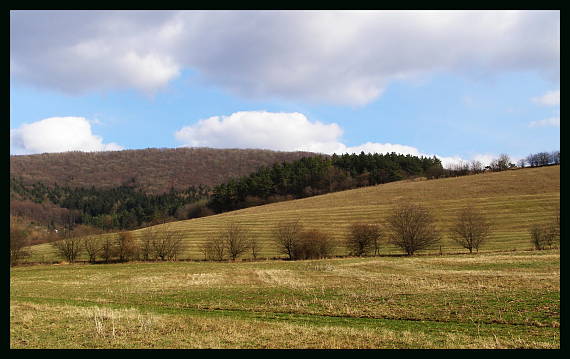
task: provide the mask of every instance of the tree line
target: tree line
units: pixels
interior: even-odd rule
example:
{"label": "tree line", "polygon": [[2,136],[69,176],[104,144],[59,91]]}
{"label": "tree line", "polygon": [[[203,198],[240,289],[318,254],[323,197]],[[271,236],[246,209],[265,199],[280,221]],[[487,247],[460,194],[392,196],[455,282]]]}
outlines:
{"label": "tree line", "polygon": [[[317,259],[331,257],[336,247],[343,246],[351,256],[378,255],[382,246],[388,244],[396,245],[408,256],[414,255],[417,251],[435,247],[445,234],[458,245],[472,252],[479,250],[489,237],[493,229],[493,224],[482,212],[473,206],[467,206],[459,210],[448,228],[438,228],[433,211],[422,205],[409,203],[395,206],[384,220],[377,223],[356,222],[349,225],[343,243],[338,243],[324,230],[312,228],[307,228],[300,219],[280,222],[272,228],[272,237],[280,253],[287,256],[288,260]],[[61,258],[73,263],[83,253],[87,255],[91,264],[101,260],[107,263],[113,260],[123,262],[134,260],[176,260],[185,249],[184,232],[170,224],[143,229],[137,241],[130,232],[102,235],[101,230],[86,226],[79,226],[59,240],[51,243]],[[200,248],[206,260],[220,261],[237,259],[249,251],[253,259],[257,259],[262,247],[257,238],[243,226],[236,222],[229,222],[204,242]],[[548,222],[529,226],[529,233],[534,249],[541,250],[555,246],[560,242],[560,211],[559,206]],[[17,225],[11,226],[11,262],[13,266],[29,255],[26,240],[25,228]]]}
{"label": "tree line", "polygon": [[358,154],[345,154],[341,155],[305,157],[295,161],[276,163],[271,166],[264,166],[249,175],[233,179],[225,183],[215,186],[208,206],[217,213],[284,200],[295,199],[366,186],[381,184],[418,176],[428,176],[442,169],[441,161],[435,157],[422,157],[392,153],[384,154],[366,154],[362,152]]}

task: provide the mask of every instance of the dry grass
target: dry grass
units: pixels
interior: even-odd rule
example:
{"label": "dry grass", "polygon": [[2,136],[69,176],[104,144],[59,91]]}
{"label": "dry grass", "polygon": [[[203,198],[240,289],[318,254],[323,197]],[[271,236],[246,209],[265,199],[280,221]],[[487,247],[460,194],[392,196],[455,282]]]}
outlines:
{"label": "dry grass", "polygon": [[189,348],[554,348],[560,347],[560,254],[558,250],[524,252],[408,257],[352,258],[300,261],[273,261],[218,263],[197,262],[46,266],[19,267],[11,270],[11,346],[15,348],[65,347],[128,348],[134,347]]}
{"label": "dry grass", "polygon": [[[436,180],[422,181],[404,181],[340,192],[298,200],[270,204],[198,219],[176,222],[174,228],[185,231],[186,251],[180,258],[202,259],[201,247],[212,234],[216,233],[228,222],[237,221],[257,237],[262,246],[260,256],[270,258],[284,256],[278,251],[272,236],[272,229],[280,221],[300,218],[306,227],[323,230],[340,242],[344,239],[350,224],[356,222],[382,223],[394,205],[403,202],[416,202],[433,209],[441,229],[448,228],[457,211],[468,203],[485,213],[493,224],[493,230],[488,242],[481,247],[481,251],[525,250],[531,248],[528,228],[534,223],[542,223],[550,221],[560,203],[560,166],[549,166]],[[34,247],[32,260],[55,260],[54,252],[47,244]],[[445,235],[440,247],[443,253],[466,252]],[[381,250],[381,254],[391,254],[402,253],[397,247],[386,244]],[[345,247],[337,247],[336,254],[343,255],[347,253]],[[440,253],[438,247],[422,253]],[[141,234],[139,230],[132,233],[137,237]]]}

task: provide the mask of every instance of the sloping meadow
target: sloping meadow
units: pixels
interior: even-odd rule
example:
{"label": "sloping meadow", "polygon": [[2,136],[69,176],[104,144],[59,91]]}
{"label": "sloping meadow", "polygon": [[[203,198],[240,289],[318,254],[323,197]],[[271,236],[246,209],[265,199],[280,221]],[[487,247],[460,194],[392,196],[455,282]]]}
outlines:
{"label": "sloping meadow", "polygon": [[[548,166],[433,180],[418,179],[391,183],[334,193],[297,200],[276,203],[200,218],[167,224],[170,229],[183,231],[185,248],[179,259],[204,259],[201,248],[204,244],[223,229],[226,223],[235,222],[246,228],[259,242],[261,249],[257,258],[285,257],[279,251],[274,239],[273,230],[279,222],[299,219],[307,229],[318,229],[325,232],[337,241],[336,255],[346,255],[347,251],[343,244],[349,225],[356,222],[377,223],[382,225],[394,206],[404,203],[418,203],[432,210],[442,231],[442,239],[440,244],[418,253],[432,254],[466,252],[447,236],[447,230],[460,209],[469,205],[481,210],[492,224],[491,236],[479,251],[511,251],[531,249],[529,229],[533,223],[546,223],[552,220],[560,203],[560,166]],[[48,244],[34,247],[32,260],[55,260],[55,254]],[[400,254],[401,250],[384,241],[379,254]],[[132,231],[135,238],[140,238],[141,230]],[[248,253],[241,258],[247,258],[252,256]]]}

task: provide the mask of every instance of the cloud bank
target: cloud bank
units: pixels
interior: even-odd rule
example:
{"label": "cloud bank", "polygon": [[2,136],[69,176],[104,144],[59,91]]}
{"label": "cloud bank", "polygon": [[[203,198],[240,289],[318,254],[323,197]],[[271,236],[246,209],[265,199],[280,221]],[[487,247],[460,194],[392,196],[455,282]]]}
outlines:
{"label": "cloud bank", "polygon": [[10,130],[10,146],[11,154],[31,154],[51,152],[82,151],[88,152],[97,151],[106,151],[121,150],[123,148],[115,143],[103,143],[102,138],[93,134],[90,123],[83,117],[52,117],[28,124],[24,124],[19,128]]}
{"label": "cloud bank", "polygon": [[535,71],[554,81],[559,81],[560,61],[560,11],[10,11],[10,71],[12,79],[74,94],[103,89],[132,88],[148,93],[160,90],[179,75],[183,69],[191,69],[197,73],[200,80],[243,96],[255,98],[280,98],[349,105],[364,105],[379,97],[392,81],[413,79],[440,71],[447,71],[480,77],[506,71]]}

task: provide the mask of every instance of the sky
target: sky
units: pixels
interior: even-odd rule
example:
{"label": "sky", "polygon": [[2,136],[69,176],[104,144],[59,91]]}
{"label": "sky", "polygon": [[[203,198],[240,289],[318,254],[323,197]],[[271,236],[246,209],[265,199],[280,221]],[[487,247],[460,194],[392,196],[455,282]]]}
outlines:
{"label": "sky", "polygon": [[10,151],[12,155],[73,151],[111,151],[129,149],[191,147],[247,148],[328,153],[393,152],[423,156],[437,156],[446,165],[462,161],[478,160],[486,164],[504,152],[514,161],[536,152],[560,150],[560,11],[153,11],[20,11],[10,12]]}

